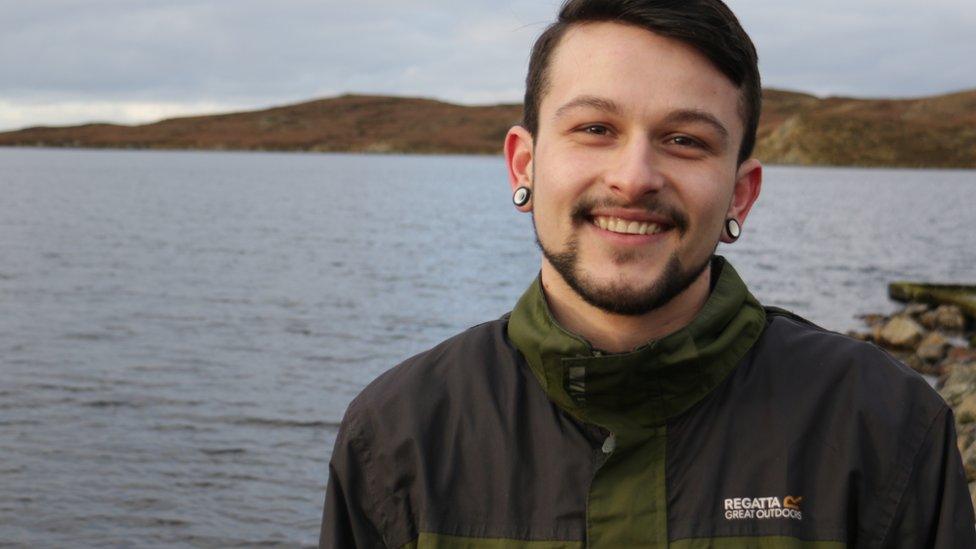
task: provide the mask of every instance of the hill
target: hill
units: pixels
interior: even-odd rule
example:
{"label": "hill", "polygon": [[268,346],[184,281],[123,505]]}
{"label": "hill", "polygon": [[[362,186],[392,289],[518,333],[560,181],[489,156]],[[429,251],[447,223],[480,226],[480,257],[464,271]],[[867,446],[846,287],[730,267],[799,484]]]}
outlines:
{"label": "hill", "polygon": [[863,99],[836,97],[821,99],[807,95],[766,89],[764,93],[764,115],[760,125],[756,155],[768,163],[811,165],[976,168],[976,90],[916,99]]}
{"label": "hill", "polygon": [[[256,111],[176,118],[143,125],[90,124],[68,127],[34,127],[0,134],[0,146],[26,146],[112,148],[247,150],[493,154],[500,152],[504,133],[521,118],[521,105],[463,106],[429,99],[359,95],[346,95]],[[823,99],[807,94],[770,89],[764,90],[764,111],[759,130],[757,156],[769,164],[976,168],[976,90],[919,99],[864,99],[833,97]]]}

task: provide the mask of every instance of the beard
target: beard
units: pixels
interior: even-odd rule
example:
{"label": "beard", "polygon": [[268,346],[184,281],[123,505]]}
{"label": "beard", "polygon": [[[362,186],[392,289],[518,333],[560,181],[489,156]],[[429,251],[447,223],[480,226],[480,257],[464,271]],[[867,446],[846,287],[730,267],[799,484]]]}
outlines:
{"label": "beard", "polygon": [[[608,313],[627,316],[638,316],[648,313],[665,305],[689,287],[709,266],[715,250],[699,263],[685,266],[675,251],[670,255],[660,276],[646,285],[639,287],[619,282],[601,285],[588,278],[580,267],[578,238],[574,235],[567,243],[565,251],[557,252],[546,248],[539,238],[533,215],[533,226],[537,243],[544,256],[565,281],[585,302]],[[667,215],[673,222],[672,229],[683,235],[687,231],[688,220],[681,212],[654,204],[648,210]],[[581,203],[574,210],[572,217],[574,228],[579,229],[583,223],[590,223],[588,213],[596,205],[592,203]],[[612,259],[616,265],[625,264],[639,258],[638,250],[615,253]]]}

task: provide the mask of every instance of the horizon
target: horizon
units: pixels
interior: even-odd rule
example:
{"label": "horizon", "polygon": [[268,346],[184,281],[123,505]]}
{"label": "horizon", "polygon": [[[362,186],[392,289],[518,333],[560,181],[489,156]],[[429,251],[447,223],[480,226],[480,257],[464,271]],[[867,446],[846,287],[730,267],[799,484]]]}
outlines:
{"label": "horizon", "polygon": [[[130,123],[95,119],[66,124],[44,124],[11,128],[0,127],[0,134],[36,129],[63,128],[70,128],[95,125],[106,125],[128,127],[135,127],[149,125],[171,120],[190,118],[240,114],[250,113],[279,108],[286,108],[305,103],[338,99],[345,97],[378,97],[404,99],[417,99],[434,101],[446,104],[468,107],[488,107],[501,105],[508,106],[522,105],[524,101],[504,102],[469,103],[453,101],[437,97],[388,93],[344,92],[334,95],[301,99],[285,103],[257,106],[240,110],[222,111],[191,112]],[[976,87],[948,91],[925,95],[897,97],[893,96],[884,96],[820,95],[805,91],[768,86],[764,86],[763,91],[771,91],[791,93],[811,96],[821,100],[828,99],[848,99],[870,101],[874,100],[907,101],[975,92]]]}

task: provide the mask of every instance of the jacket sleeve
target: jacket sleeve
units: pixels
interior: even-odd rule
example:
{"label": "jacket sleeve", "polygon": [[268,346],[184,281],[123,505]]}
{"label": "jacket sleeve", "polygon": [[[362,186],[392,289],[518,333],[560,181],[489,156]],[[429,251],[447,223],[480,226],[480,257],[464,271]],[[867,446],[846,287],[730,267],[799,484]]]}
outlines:
{"label": "jacket sleeve", "polygon": [[947,406],[936,417],[915,459],[914,465],[882,545],[886,548],[918,548],[945,549],[976,548],[976,520],[960,454],[957,446],[953,415]]}
{"label": "jacket sleeve", "polygon": [[376,507],[371,504],[368,492],[368,481],[367,464],[362,458],[362,441],[352,426],[347,413],[336,439],[329,467],[329,474],[320,535],[319,549],[383,548],[384,544],[375,519]]}

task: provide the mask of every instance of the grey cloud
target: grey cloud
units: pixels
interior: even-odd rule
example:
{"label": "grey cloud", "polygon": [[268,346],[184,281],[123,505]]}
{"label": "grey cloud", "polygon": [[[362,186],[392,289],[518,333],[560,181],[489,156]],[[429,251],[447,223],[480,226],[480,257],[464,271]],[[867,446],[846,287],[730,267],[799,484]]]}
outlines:
{"label": "grey cloud", "polygon": [[[146,0],[55,0],[5,3],[0,23],[0,102],[109,101],[204,102],[267,105],[344,92],[363,92],[429,96],[465,102],[518,101],[531,42],[554,16],[559,2],[519,0],[416,1],[368,0],[357,2],[330,0],[234,1]],[[907,96],[934,93],[976,86],[969,66],[976,51],[976,4],[970,0],[935,0],[921,7],[915,0],[809,1],[731,0],[731,4],[758,45],[766,84],[826,94]]]}
{"label": "grey cloud", "polygon": [[767,0],[732,3],[759,48],[763,75],[768,84],[827,94],[879,96],[905,96],[933,94],[976,86],[976,79],[970,71],[959,70],[968,65],[976,51],[976,38],[970,30],[976,27],[976,3],[953,0],[938,0],[921,6],[918,2],[902,0],[847,2],[836,0],[789,3]]}

